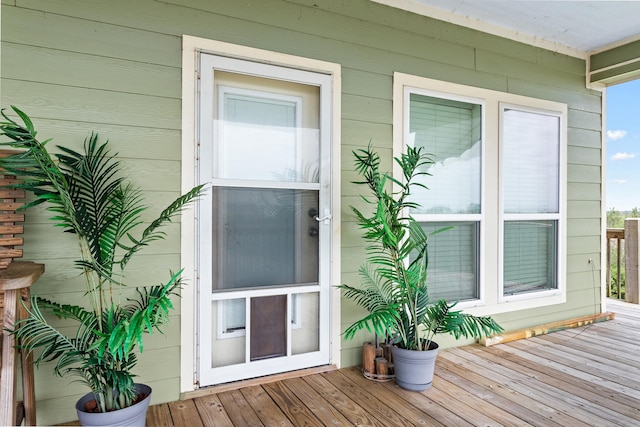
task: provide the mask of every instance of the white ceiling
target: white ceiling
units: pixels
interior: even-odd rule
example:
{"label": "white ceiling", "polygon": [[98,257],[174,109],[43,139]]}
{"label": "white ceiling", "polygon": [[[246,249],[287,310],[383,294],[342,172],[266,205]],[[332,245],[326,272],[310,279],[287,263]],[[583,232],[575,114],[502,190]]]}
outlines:
{"label": "white ceiling", "polygon": [[373,0],[381,3],[473,28],[493,34],[511,38],[575,56],[586,57],[589,52],[596,52],[620,43],[640,38],[640,0],[594,0],[590,1],[578,0],[569,1],[563,0]]}

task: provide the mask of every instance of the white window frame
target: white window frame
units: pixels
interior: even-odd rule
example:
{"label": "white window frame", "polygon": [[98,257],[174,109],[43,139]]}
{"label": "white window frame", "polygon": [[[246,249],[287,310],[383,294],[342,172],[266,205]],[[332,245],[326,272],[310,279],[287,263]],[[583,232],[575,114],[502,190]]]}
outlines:
{"label": "white window frame", "polygon": [[[420,223],[432,223],[471,222],[478,222],[478,227],[479,239],[478,246],[478,298],[476,299],[462,301],[456,306],[460,308],[466,308],[484,305],[484,281],[483,277],[484,253],[482,249],[484,246],[484,231],[485,217],[484,213],[485,181],[485,125],[486,119],[484,99],[415,87],[411,86],[404,86],[404,100],[403,105],[404,111],[408,112],[410,108],[410,94],[416,94],[436,98],[480,105],[481,109],[481,163],[480,168],[481,172],[480,203],[481,209],[479,214],[411,214]],[[403,125],[404,133],[401,151],[405,149],[404,145],[410,128],[410,114],[403,114]],[[394,157],[399,155],[402,151],[398,152],[394,145]]]}
{"label": "white window frame", "polygon": [[[393,108],[393,155],[398,156],[405,151],[405,136],[408,131],[408,119],[405,115],[408,93],[419,93],[434,96],[441,94],[444,98],[476,103],[481,99],[483,108],[482,134],[483,138],[482,157],[482,215],[479,262],[480,298],[476,300],[460,302],[459,307],[473,315],[489,315],[510,312],[562,303],[566,302],[566,230],[567,130],[567,104],[452,83],[395,72],[394,77]],[[502,297],[502,235],[503,217],[502,190],[499,167],[501,158],[500,141],[500,123],[501,105],[508,105],[535,111],[552,112],[560,117],[560,177],[558,226],[557,289],[505,297]],[[445,216],[439,219],[434,215],[429,217],[429,221],[439,220],[444,221],[462,220],[463,216]],[[394,164],[394,176],[401,176],[398,166]]]}
{"label": "white window frame", "polygon": [[[499,299],[500,303],[537,298],[550,297],[563,294],[564,282],[565,262],[559,261],[565,258],[565,235],[566,221],[564,203],[566,198],[564,181],[566,183],[566,114],[561,111],[537,108],[526,105],[521,105],[505,102],[501,102],[499,106],[500,157],[499,164],[503,165],[504,146],[503,141],[504,110],[511,109],[529,113],[545,115],[559,118],[560,122],[559,148],[558,201],[558,213],[504,213],[504,181],[500,179],[500,213],[499,242],[500,246],[499,255]],[[557,236],[556,249],[557,253],[555,277],[557,287],[554,289],[510,295],[504,295],[504,226],[507,221],[525,221],[541,220],[550,221],[557,221]]]}

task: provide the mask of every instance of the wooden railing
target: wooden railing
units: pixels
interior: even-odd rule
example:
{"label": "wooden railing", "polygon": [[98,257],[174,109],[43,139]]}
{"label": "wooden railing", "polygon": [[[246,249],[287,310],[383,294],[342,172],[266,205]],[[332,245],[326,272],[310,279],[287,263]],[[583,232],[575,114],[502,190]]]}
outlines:
{"label": "wooden railing", "polygon": [[640,273],[639,269],[640,263],[640,218],[625,219],[624,229],[607,229],[607,243],[606,248],[607,268],[606,285],[607,297],[620,299],[636,304],[640,303]]}
{"label": "wooden railing", "polygon": [[623,280],[624,276],[623,272],[625,268],[624,258],[625,240],[625,228],[607,228],[607,235],[606,252],[607,266],[606,285],[607,297],[612,298],[623,299],[624,295],[623,290]]}

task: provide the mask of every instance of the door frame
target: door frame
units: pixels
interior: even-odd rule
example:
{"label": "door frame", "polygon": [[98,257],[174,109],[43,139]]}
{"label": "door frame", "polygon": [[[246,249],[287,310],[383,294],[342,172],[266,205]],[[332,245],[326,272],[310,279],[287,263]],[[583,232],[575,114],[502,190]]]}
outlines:
{"label": "door frame", "polygon": [[[184,35],[182,46],[182,103],[181,192],[186,192],[194,186],[198,177],[197,162],[199,147],[197,139],[198,132],[199,62],[200,53],[218,55],[327,74],[331,76],[331,155],[331,185],[330,192],[332,210],[330,260],[330,282],[332,286],[330,300],[330,363],[340,368],[340,291],[333,286],[340,284],[340,241],[341,207],[340,200],[341,68],[339,64],[195,37]],[[198,299],[196,286],[198,278],[197,265],[197,231],[197,208],[184,211],[181,217],[181,263],[185,284],[182,289],[180,303],[180,348],[181,356],[180,379],[180,392],[188,392],[199,388],[196,369],[198,364],[196,347],[197,339]]]}

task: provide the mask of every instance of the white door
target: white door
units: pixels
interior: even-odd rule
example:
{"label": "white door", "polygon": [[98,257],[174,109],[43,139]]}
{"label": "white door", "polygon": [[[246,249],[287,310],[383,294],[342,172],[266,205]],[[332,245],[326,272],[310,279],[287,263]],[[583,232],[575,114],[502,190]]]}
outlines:
{"label": "white door", "polygon": [[199,140],[198,181],[212,183],[212,190],[201,200],[198,220],[198,374],[200,385],[204,386],[326,364],[330,362],[330,194],[330,79],[327,75],[218,56],[202,54],[200,60]]}

